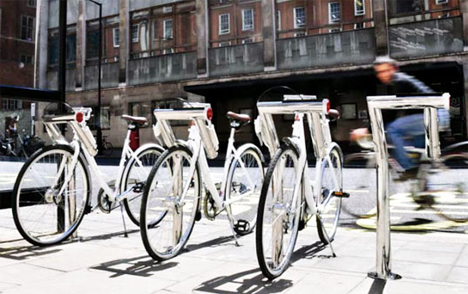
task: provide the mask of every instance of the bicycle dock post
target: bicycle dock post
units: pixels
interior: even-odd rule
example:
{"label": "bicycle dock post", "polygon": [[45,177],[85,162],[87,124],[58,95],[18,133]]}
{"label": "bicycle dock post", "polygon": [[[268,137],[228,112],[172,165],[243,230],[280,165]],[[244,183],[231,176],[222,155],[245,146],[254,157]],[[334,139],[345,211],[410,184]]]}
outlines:
{"label": "bicycle dock post", "polygon": [[438,132],[437,112],[437,108],[442,108],[449,109],[450,97],[449,93],[444,93],[441,97],[434,94],[408,97],[386,96],[373,96],[367,97],[370,121],[376,153],[377,175],[377,200],[376,249],[376,271],[367,274],[371,278],[384,280],[391,279],[401,279],[400,275],[391,272],[391,250],[390,227],[389,185],[390,181],[388,163],[388,153],[387,144],[385,136],[385,128],[382,115],[382,110],[411,109],[424,109],[424,121],[426,140],[426,150],[428,158],[437,159],[440,155],[440,148]]}

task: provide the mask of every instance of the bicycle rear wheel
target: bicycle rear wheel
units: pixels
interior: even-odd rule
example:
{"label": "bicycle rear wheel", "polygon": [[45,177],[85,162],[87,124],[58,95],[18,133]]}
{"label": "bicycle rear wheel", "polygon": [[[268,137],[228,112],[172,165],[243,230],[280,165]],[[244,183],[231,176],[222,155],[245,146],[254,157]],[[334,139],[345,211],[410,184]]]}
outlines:
{"label": "bicycle rear wheel", "polygon": [[263,180],[264,174],[263,166],[260,153],[255,147],[249,147],[244,150],[240,156],[240,161],[236,159],[233,160],[230,167],[229,177],[226,189],[226,200],[229,203],[228,208],[233,219],[234,229],[239,235],[245,235],[251,232],[256,224],[256,217],[260,195],[260,191]]}
{"label": "bicycle rear wheel", "polygon": [[[151,170],[164,150],[155,146],[148,146],[137,154],[137,160],[132,158],[128,163],[126,173],[124,174],[125,178],[122,182],[122,192],[129,190],[123,203],[129,217],[134,224],[138,226],[140,225],[140,220],[141,200],[144,188]],[[159,221],[161,219],[157,219],[155,222]]]}
{"label": "bicycle rear wheel", "polygon": [[321,208],[317,213],[317,228],[319,237],[322,242],[326,244],[333,241],[337,230],[341,211],[342,198],[333,195],[334,192],[343,192],[342,173],[342,157],[340,148],[336,146],[330,150],[327,158],[322,162],[321,192],[319,196],[318,202]]}
{"label": "bicycle rear wheel", "polygon": [[[74,169],[71,166],[74,151],[70,146],[45,146],[41,151],[34,154],[23,166],[16,180],[13,192],[13,200],[12,207],[15,224],[19,232],[26,240],[35,245],[42,246],[58,244],[69,237],[78,227],[85,214],[91,188],[87,167],[81,153]],[[70,173],[74,173],[68,183],[63,183]],[[59,193],[65,184],[63,193]]]}
{"label": "bicycle rear wheel", "polygon": [[[297,178],[302,176],[298,166],[298,152],[293,146],[283,146],[277,152],[270,164],[261,191],[260,202],[258,208],[256,238],[256,247],[257,257],[262,273],[269,279],[273,279],[281,275],[289,265],[291,256],[297,239],[300,216],[302,207],[302,191],[300,191],[295,203],[293,203],[294,199],[295,185]],[[298,188],[302,190],[302,184]]]}
{"label": "bicycle rear wheel", "polygon": [[[174,257],[181,251],[188,240],[193,228],[196,217],[199,212],[199,203],[201,192],[201,179],[199,175],[198,164],[194,168],[194,173],[190,176],[192,153],[188,148],[181,146],[174,146],[164,152],[160,157],[151,171],[143,195],[140,216],[140,226],[142,239],[146,250],[152,258],[161,261]],[[163,216],[158,225],[153,225],[155,220],[160,219],[162,214]]]}
{"label": "bicycle rear wheel", "polygon": [[425,204],[430,204],[430,207],[436,211],[440,216],[448,220],[460,223],[468,222],[468,191],[465,184],[466,178],[460,175],[461,169],[468,161],[468,153],[456,153],[442,156],[443,168],[437,173],[433,175],[429,175],[430,179],[429,180],[430,185],[429,189],[434,191],[429,194],[430,199],[424,199]]}
{"label": "bicycle rear wheel", "polygon": [[351,215],[352,222],[355,222],[355,218],[366,218],[375,217],[377,210],[376,196],[377,194],[377,171],[374,157],[372,153],[356,153],[345,156],[344,163],[344,178],[346,182],[346,191],[350,194],[349,198],[343,199],[342,203],[343,213],[342,219],[346,222]]}

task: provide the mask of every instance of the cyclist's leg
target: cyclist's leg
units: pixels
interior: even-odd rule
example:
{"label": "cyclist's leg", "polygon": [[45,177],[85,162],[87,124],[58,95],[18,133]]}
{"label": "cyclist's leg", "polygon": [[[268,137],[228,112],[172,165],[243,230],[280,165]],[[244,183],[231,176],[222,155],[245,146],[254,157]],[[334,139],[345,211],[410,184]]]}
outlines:
{"label": "cyclist's leg", "polygon": [[394,157],[402,167],[406,170],[417,167],[411,162],[404,149],[405,145],[405,137],[410,136],[414,136],[424,134],[424,123],[423,125],[424,118],[423,114],[415,114],[399,118],[392,122],[393,123],[388,124],[387,133],[390,139],[394,146]]}

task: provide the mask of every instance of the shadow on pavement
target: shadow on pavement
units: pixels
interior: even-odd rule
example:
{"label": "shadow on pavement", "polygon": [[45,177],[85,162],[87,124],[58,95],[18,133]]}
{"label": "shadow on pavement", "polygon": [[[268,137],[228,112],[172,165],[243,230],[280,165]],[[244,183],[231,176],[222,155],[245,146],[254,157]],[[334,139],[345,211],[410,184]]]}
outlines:
{"label": "shadow on pavement", "polygon": [[109,272],[115,274],[110,277],[114,278],[125,275],[130,275],[143,277],[147,277],[151,276],[155,273],[161,271],[177,266],[178,262],[166,262],[158,263],[146,255],[144,256],[127,259],[121,259],[100,264],[100,265],[90,268],[93,269],[100,270]]}
{"label": "shadow on pavement", "polygon": [[279,293],[293,286],[292,280],[280,279],[272,281],[268,281],[258,269],[249,270],[228,276],[221,276],[205,282],[193,290],[210,293],[225,294],[243,293],[241,294],[262,293]]}
{"label": "shadow on pavement", "polygon": [[185,247],[183,252],[194,251],[200,249],[202,249],[208,247],[219,246],[224,245],[229,242],[232,242],[232,246],[235,246],[233,236],[225,236],[223,237],[219,237],[215,239],[204,242],[203,243],[188,245]]}
{"label": "shadow on pavement", "polygon": [[[331,252],[330,247],[319,241],[316,242],[310,245],[304,246],[294,252],[291,259],[291,263],[293,263],[301,259],[305,259],[320,258],[324,259],[333,258],[332,254],[331,256]],[[319,255],[317,254],[326,249],[330,250],[328,255]]]}
{"label": "shadow on pavement", "polygon": [[386,281],[384,280],[375,280],[371,286],[370,290],[369,290],[368,294],[381,294],[384,292],[385,284],[386,286]]}
{"label": "shadow on pavement", "polygon": [[[0,247],[0,257],[15,260],[25,260],[31,257],[37,258],[38,257],[56,253],[61,251],[62,249],[57,248],[56,246],[52,247],[41,247],[30,245],[24,246],[8,247],[6,248]],[[16,241],[23,241],[21,240],[13,240]],[[7,243],[6,241],[1,243]]]}

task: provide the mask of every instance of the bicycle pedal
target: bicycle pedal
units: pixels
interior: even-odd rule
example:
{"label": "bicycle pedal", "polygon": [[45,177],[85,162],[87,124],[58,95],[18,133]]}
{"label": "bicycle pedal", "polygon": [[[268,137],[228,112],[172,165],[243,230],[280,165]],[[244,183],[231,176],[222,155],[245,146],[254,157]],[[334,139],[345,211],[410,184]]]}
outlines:
{"label": "bicycle pedal", "polygon": [[142,193],[144,189],[144,184],[143,182],[140,182],[136,183],[133,187],[133,192],[136,193]]}
{"label": "bicycle pedal", "polygon": [[332,194],[333,196],[341,198],[349,198],[350,196],[350,194],[342,191],[334,191]]}
{"label": "bicycle pedal", "polygon": [[239,219],[235,225],[234,223],[234,230],[237,234],[242,235],[248,234],[251,231],[250,224],[248,221]]}

